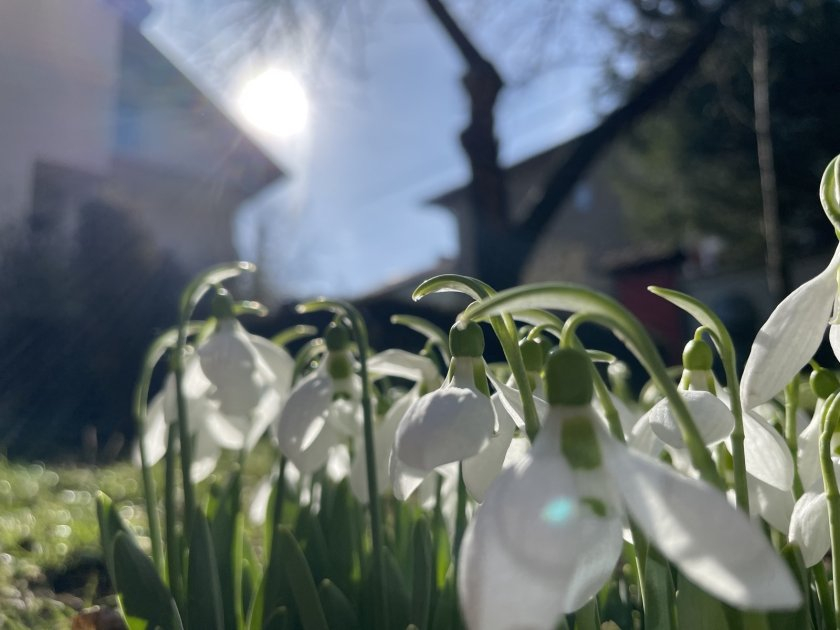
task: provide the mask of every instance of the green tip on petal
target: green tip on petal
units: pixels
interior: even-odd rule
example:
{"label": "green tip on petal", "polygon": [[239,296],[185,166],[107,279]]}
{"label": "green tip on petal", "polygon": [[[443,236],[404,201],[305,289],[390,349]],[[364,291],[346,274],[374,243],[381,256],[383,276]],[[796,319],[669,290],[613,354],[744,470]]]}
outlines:
{"label": "green tip on petal", "polygon": [[818,398],[822,399],[826,399],[840,388],[840,382],[835,374],[831,370],[820,367],[813,370],[809,380],[811,389]]}
{"label": "green tip on petal", "polygon": [[711,370],[713,362],[713,354],[709,345],[704,341],[700,339],[692,339],[685,346],[682,356],[683,366],[685,370],[700,371],[706,371]]}
{"label": "green tip on petal", "polygon": [[547,356],[544,371],[545,389],[549,405],[564,405],[575,406],[586,405],[590,403],[593,395],[593,381],[591,373],[591,362],[585,351],[572,348],[555,348]]}
{"label": "green tip on petal", "polygon": [[470,357],[477,358],[482,356],[484,349],[484,335],[479,325],[473,322],[470,322],[463,326],[456,323],[450,330],[449,337],[450,350],[453,357]]}
{"label": "green tip on petal", "polygon": [[337,352],[345,350],[349,347],[350,341],[350,335],[347,327],[337,322],[333,322],[329,324],[324,333],[324,338],[328,350],[332,352]]}

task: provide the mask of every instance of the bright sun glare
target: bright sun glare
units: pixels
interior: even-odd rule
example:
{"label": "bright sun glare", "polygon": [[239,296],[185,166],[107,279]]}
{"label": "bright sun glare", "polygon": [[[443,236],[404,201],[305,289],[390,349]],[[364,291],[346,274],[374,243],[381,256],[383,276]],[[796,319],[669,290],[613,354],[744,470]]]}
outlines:
{"label": "bright sun glare", "polygon": [[270,134],[281,137],[288,137],[301,132],[305,128],[308,117],[308,103],[306,95],[299,81],[288,71],[272,68],[262,72],[244,84],[237,99],[240,110],[246,119],[256,127]]}

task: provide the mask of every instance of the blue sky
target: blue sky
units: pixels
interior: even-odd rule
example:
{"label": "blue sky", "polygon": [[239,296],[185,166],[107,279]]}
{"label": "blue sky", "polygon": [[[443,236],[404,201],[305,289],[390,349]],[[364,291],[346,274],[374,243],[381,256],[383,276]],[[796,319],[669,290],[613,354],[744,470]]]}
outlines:
{"label": "blue sky", "polygon": [[[459,83],[463,68],[459,55],[421,1],[379,2],[374,18],[366,20],[364,44],[349,48],[340,31],[313,66],[299,74],[310,92],[310,124],[302,135],[282,141],[251,131],[291,176],[244,205],[235,226],[235,243],[242,257],[263,262],[266,282],[281,295],[298,297],[322,294],[350,298],[434,266],[439,258],[457,255],[457,236],[453,219],[447,212],[424,205],[426,200],[467,182],[470,174],[457,138],[468,119],[468,105]],[[498,133],[503,162],[509,164],[578,134],[597,120],[592,96],[600,78],[597,64],[576,62],[573,48],[592,44],[569,37],[562,52],[569,60],[529,74],[527,82],[514,75],[515,83],[504,91],[497,109]],[[201,73],[187,36],[160,12],[147,22],[147,35],[194,73]],[[501,38],[510,37],[506,24],[486,20],[474,32],[479,45],[507,79],[530,60],[526,51],[499,57]],[[217,81],[212,85],[235,117],[233,82]],[[586,30],[565,29],[585,41]]]}

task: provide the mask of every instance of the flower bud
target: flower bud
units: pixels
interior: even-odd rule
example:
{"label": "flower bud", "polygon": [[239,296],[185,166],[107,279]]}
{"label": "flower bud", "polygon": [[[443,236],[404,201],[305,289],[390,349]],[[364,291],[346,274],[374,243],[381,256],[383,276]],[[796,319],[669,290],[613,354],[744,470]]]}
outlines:
{"label": "flower bud", "polygon": [[477,358],[482,356],[484,349],[484,338],[483,333],[479,325],[473,322],[469,322],[465,327],[461,327],[457,324],[453,325],[450,330],[449,337],[450,350],[453,357],[472,357]]}
{"label": "flower bud", "polygon": [[590,360],[584,351],[572,348],[554,348],[547,356],[544,371],[545,389],[549,405],[586,405],[590,403],[593,395],[593,384]]}

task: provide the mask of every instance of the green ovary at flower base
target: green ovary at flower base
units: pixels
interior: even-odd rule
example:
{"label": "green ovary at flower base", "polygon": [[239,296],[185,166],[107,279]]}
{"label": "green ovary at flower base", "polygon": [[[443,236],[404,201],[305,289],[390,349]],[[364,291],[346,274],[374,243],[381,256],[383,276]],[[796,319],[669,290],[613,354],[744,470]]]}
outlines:
{"label": "green ovary at flower base", "polygon": [[[615,569],[622,547],[622,529],[628,514],[654,545],[690,579],[716,597],[733,606],[754,609],[791,609],[801,605],[801,595],[787,568],[758,529],[743,513],[730,506],[723,494],[703,482],[685,477],[658,461],[632,451],[612,438],[594,411],[581,382],[581,353],[566,348],[551,355],[546,370],[546,389],[552,406],[528,455],[497,478],[467,529],[461,551],[458,588],[466,621],[471,629],[553,628],[561,614],[577,610],[596,594]],[[570,395],[554,394],[567,388],[570,369],[576,376],[576,386]]]}

